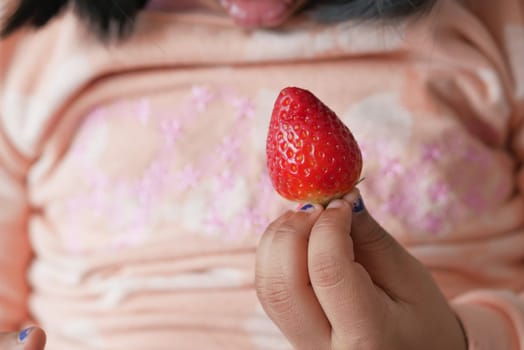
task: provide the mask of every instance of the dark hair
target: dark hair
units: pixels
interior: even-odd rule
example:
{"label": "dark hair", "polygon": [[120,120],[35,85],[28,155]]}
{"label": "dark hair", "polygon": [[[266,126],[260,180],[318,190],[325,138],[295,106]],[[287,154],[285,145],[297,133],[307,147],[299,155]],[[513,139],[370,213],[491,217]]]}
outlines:
{"label": "dark hair", "polygon": [[4,37],[27,25],[36,28],[40,28],[44,26],[51,20],[58,15],[68,6],[72,6],[77,15],[86,21],[91,30],[95,31],[101,39],[107,39],[115,35],[119,37],[123,37],[130,32],[134,20],[137,14],[146,4],[149,0],[20,0],[19,4],[10,15],[2,28],[0,28],[0,37]]}
{"label": "dark hair", "polygon": [[366,20],[383,19],[387,20],[401,18],[411,15],[426,13],[431,10],[436,0],[349,0],[328,0],[315,2],[311,6],[312,14],[315,19],[321,22],[332,22],[341,21],[349,19],[361,19]]}
{"label": "dark hair", "polygon": [[[101,39],[109,39],[115,35],[121,38],[130,32],[134,20],[139,11],[143,8],[149,0],[20,0],[19,4],[14,10],[0,30],[0,36],[4,37],[27,25],[36,28],[42,27],[59,14],[68,6],[72,6],[76,13],[87,22],[91,29],[95,31]],[[312,2],[306,9],[310,11],[315,19],[324,22],[340,21],[351,18],[368,19],[386,19],[397,18],[429,10],[436,0],[321,0]]]}

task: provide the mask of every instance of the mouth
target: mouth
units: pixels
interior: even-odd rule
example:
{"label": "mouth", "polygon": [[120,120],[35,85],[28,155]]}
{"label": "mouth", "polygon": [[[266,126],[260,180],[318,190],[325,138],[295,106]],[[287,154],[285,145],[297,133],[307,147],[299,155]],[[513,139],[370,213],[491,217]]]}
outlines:
{"label": "mouth", "polygon": [[275,27],[284,23],[297,9],[301,3],[301,1],[293,0],[220,0],[220,3],[228,13],[229,15],[237,24],[246,28],[269,27]]}

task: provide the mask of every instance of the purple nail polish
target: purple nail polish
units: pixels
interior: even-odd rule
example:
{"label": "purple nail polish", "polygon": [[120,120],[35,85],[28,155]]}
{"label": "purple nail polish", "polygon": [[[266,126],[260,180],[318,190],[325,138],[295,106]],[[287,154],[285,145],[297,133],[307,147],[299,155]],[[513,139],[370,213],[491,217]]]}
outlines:
{"label": "purple nail polish", "polygon": [[33,327],[30,327],[23,330],[19,333],[18,338],[20,342],[24,342],[27,338],[33,329]]}
{"label": "purple nail polish", "polygon": [[299,209],[302,211],[308,211],[314,208],[315,207],[311,204],[305,204],[304,206]]}
{"label": "purple nail polish", "polygon": [[355,213],[359,213],[366,209],[365,208],[365,207],[362,197],[359,196],[357,200],[353,203],[352,211]]}

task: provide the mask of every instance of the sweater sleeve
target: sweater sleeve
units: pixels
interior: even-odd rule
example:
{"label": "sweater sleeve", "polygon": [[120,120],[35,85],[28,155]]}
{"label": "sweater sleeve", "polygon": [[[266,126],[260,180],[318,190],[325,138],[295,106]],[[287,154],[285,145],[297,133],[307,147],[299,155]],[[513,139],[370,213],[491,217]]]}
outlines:
{"label": "sweater sleeve", "polygon": [[26,190],[26,175],[28,167],[28,163],[12,144],[10,134],[6,127],[6,115],[12,112],[6,107],[10,104],[8,100],[15,97],[8,95],[4,89],[14,48],[16,44],[16,36],[5,40],[0,40],[0,331],[19,329],[29,319],[27,303],[29,289],[27,281],[27,271],[31,256],[31,251],[27,232],[27,224],[28,210]]}
{"label": "sweater sleeve", "polygon": [[[497,349],[504,350],[524,350],[524,251],[518,242],[524,234],[524,229],[521,224],[520,227],[504,233],[509,244],[515,243],[513,250],[508,247],[508,256],[500,255],[500,266],[508,266],[513,275],[514,285],[509,288],[487,288],[472,290],[455,297],[452,301],[452,305],[462,322],[469,344],[469,350]],[[516,180],[515,199],[521,201],[524,194],[524,79],[522,67],[516,67],[512,73],[516,73],[520,70],[519,74],[514,74],[511,80],[512,102],[512,117],[509,127],[509,145],[510,153],[515,160],[516,172]],[[518,55],[520,63],[524,62],[524,25],[512,29],[520,42],[519,53],[515,50],[511,54]],[[520,218],[524,217],[524,210],[520,210]],[[508,60],[516,63],[518,58]],[[498,266],[493,266],[493,270],[497,270]],[[504,268],[499,272],[503,273]]]}
{"label": "sweater sleeve", "polygon": [[[452,307],[461,321],[469,343],[469,350],[524,350],[524,144],[524,0],[511,0],[500,2],[467,0],[463,1],[443,1],[437,4],[436,13],[429,30],[417,32],[423,37],[419,42],[427,43],[427,35],[431,35],[435,38],[426,54],[422,52],[424,46],[413,49],[426,61],[431,61],[431,66],[448,72],[446,78],[430,78],[428,85],[432,86],[432,97],[447,107],[446,112],[480,142],[495,157],[508,166],[514,174],[511,185],[513,189],[498,210],[485,213],[467,225],[459,228],[461,240],[450,243],[446,243],[429,254],[424,253],[425,248],[414,247],[414,252],[431,270],[450,300]],[[455,288],[458,280],[467,280],[465,288]],[[451,252],[449,261],[444,261],[442,251]],[[487,185],[493,180],[487,176],[483,183]]]}

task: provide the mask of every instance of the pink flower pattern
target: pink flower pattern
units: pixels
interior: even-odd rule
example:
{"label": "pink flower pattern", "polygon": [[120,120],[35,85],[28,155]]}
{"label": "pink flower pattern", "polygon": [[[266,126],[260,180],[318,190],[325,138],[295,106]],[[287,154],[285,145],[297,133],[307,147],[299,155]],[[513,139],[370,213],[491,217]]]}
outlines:
{"label": "pink flower pattern", "polygon": [[233,105],[237,111],[237,117],[241,119],[246,118],[251,118],[254,116],[255,110],[255,106],[251,99],[247,98],[239,98],[231,100]]}
{"label": "pink flower pattern", "polygon": [[429,197],[432,202],[437,203],[448,202],[449,200],[450,193],[450,189],[448,184],[444,182],[435,182],[429,187],[428,192]]}
{"label": "pink flower pattern", "polygon": [[425,162],[433,162],[439,160],[442,156],[442,151],[439,145],[434,143],[428,143],[430,144],[423,145],[422,148],[422,161]]}
{"label": "pink flower pattern", "polygon": [[192,101],[198,112],[203,112],[211,102],[214,98],[214,94],[212,92],[208,87],[202,86],[196,86],[192,88]]}
{"label": "pink flower pattern", "polygon": [[201,175],[199,171],[195,169],[192,165],[187,165],[179,172],[175,174],[175,181],[179,190],[184,191],[195,187],[198,185]]}
{"label": "pink flower pattern", "polygon": [[[136,100],[119,101],[104,108],[96,108],[88,115],[72,150],[73,159],[82,170],[85,190],[67,202],[70,226],[74,228],[78,213],[89,212],[93,217],[108,220],[117,234],[108,238],[108,249],[120,249],[141,244],[148,239],[156,210],[162,201],[177,198],[177,194],[193,190],[208,179],[214,179],[215,189],[209,196],[208,209],[202,216],[202,234],[221,235],[228,240],[242,239],[247,235],[260,234],[270,220],[263,205],[274,201],[275,195],[265,173],[261,174],[261,180],[248,208],[241,210],[227,222],[221,213],[221,195],[232,189],[235,184],[243,176],[242,167],[253,157],[240,148],[247,138],[246,130],[255,112],[255,103],[247,96],[240,96],[231,88],[216,89],[206,86],[195,86],[190,91],[187,101],[180,104],[178,108],[168,111],[156,110],[154,105],[147,97]],[[86,153],[92,134],[109,123],[120,118],[128,119],[131,115],[139,124],[156,127],[162,141],[154,159],[150,161],[139,178],[131,179],[125,176],[111,177],[86,157]],[[212,105],[221,103],[231,106],[238,127],[233,128],[212,148],[214,152],[207,152],[176,169],[171,167],[173,155],[176,151],[179,142],[186,134],[191,122]],[[66,241],[66,248],[78,254],[85,250],[75,230],[71,230]],[[128,203],[125,215],[120,207],[122,203]]]}
{"label": "pink flower pattern", "polygon": [[172,148],[182,133],[182,127],[180,121],[176,119],[165,119],[160,124],[160,128],[164,137],[165,144],[168,148]]}
{"label": "pink flower pattern", "polygon": [[478,175],[491,166],[492,159],[490,153],[472,139],[467,139],[457,130],[452,130],[443,134],[440,138],[419,146],[418,154],[412,159],[407,159],[390,145],[383,142],[364,142],[365,163],[375,163],[378,159],[380,172],[364,173],[366,179],[361,186],[367,196],[371,196],[383,204],[375,214],[384,222],[393,217],[401,221],[412,234],[445,234],[457,222],[466,216],[477,215],[485,212],[489,207],[491,202],[507,192],[507,187],[501,183],[493,191],[479,184]]}

